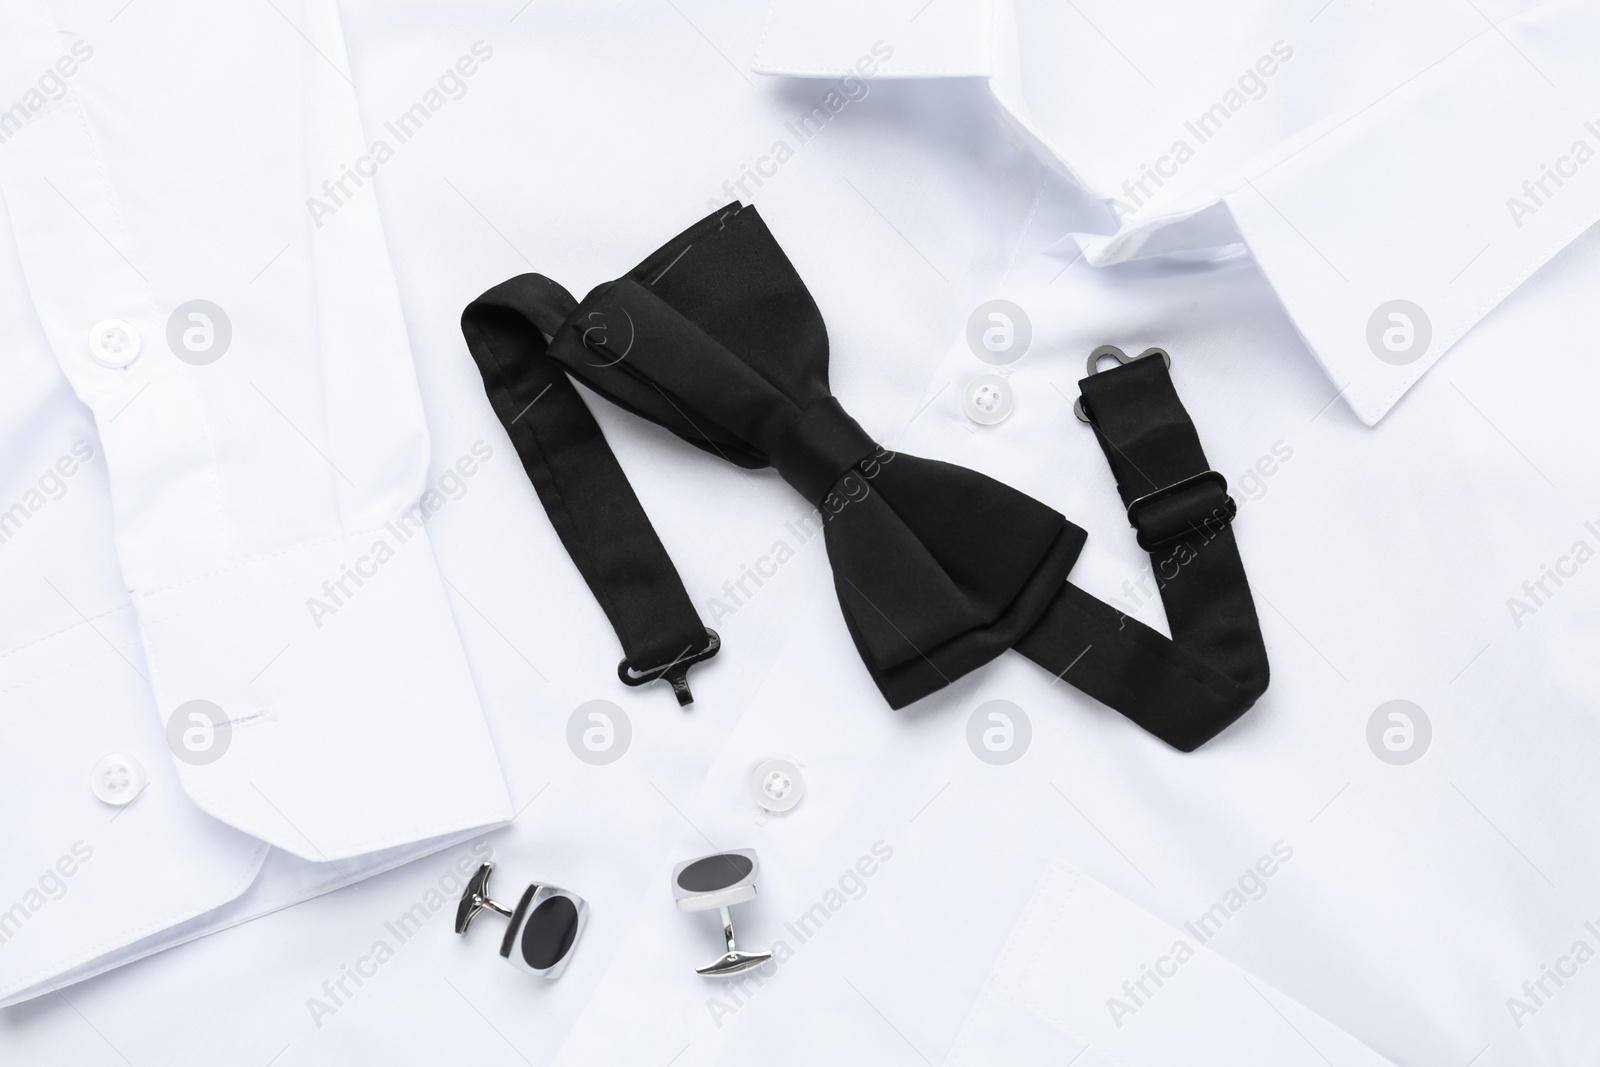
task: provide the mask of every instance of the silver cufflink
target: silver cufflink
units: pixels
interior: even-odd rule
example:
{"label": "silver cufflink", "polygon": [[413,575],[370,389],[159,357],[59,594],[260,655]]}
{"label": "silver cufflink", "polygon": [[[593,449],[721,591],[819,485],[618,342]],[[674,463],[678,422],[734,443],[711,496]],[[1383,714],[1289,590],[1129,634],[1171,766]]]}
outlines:
{"label": "silver cufflink", "polygon": [[737,949],[729,907],[756,898],[757,857],[754,850],[742,849],[718,853],[679,863],[672,872],[672,889],[677,906],[681,911],[694,912],[716,909],[720,911],[727,951],[717,959],[696,969],[697,973],[709,977],[729,976],[760,966],[772,958],[772,952],[746,953]]}
{"label": "silver cufflink", "polygon": [[588,907],[584,899],[567,890],[552,886],[533,884],[527,887],[515,908],[510,908],[488,897],[488,882],[493,863],[483,863],[469,881],[458,906],[455,927],[456,934],[465,934],[474,917],[486,909],[508,918],[510,923],[500,946],[500,955],[518,970],[552,979],[562,974],[586,922]]}

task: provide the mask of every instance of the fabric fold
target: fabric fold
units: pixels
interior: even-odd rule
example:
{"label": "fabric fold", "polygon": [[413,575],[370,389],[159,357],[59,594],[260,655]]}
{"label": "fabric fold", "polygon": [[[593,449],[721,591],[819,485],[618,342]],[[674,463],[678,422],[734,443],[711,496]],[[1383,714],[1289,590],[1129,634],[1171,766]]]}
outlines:
{"label": "fabric fold", "polygon": [[845,69],[844,58],[878,36],[899,46],[894,77],[984,78],[997,116],[1021,146],[1085,198],[1069,228],[1054,234],[1047,254],[1100,267],[1146,258],[1219,259],[1248,250],[1312,354],[1359,420],[1374,426],[1467,332],[1600,217],[1600,85],[1591,58],[1600,39],[1600,10],[1586,0],[1526,1],[1495,11],[1443,0],[1360,6],[1235,5],[1223,11],[1167,0],[1137,11],[1111,2],[1060,5],[1046,0],[969,0],[932,23],[905,15],[889,0],[773,0],[754,69],[765,74],[807,78]]}

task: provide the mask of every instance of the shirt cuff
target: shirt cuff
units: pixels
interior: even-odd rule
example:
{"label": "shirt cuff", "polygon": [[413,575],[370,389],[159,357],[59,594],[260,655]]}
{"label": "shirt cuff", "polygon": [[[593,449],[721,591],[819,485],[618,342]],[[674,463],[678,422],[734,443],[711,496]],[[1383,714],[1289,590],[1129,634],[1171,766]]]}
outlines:
{"label": "shirt cuff", "polygon": [[185,791],[200,808],[228,824],[308,860],[329,861],[510,820],[510,802],[418,508],[382,526],[296,547],[135,597],[154,695]]}

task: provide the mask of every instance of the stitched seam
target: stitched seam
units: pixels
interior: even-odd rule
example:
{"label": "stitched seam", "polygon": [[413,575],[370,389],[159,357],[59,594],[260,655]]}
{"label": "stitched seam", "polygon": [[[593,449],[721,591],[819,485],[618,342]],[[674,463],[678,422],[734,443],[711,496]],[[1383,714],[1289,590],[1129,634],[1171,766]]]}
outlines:
{"label": "stitched seam", "polygon": [[[130,262],[139,258],[138,250],[109,176],[105,162],[75,83],[69,83],[68,96],[104,194]],[[203,403],[193,402],[199,416],[200,432],[207,460],[206,471],[214,513],[232,530],[231,515],[224,506],[219,469],[219,456],[212,424],[212,414]],[[151,283],[145,281],[142,286],[144,302],[152,322],[159,323],[162,318],[155,304]],[[43,0],[38,0],[40,18],[49,28],[54,36],[61,35],[61,29],[50,17]],[[169,375],[163,376],[158,366],[145,376],[151,385],[164,376],[167,382],[178,380]],[[147,261],[145,269],[154,275],[154,270]],[[193,383],[186,383],[193,397],[194,391]],[[97,429],[100,413],[96,410]],[[100,439],[104,447],[104,434]]]}
{"label": "stitched seam", "polygon": [[105,618],[118,612],[131,609],[131,604],[125,603],[114,608],[108,609],[83,621],[71,623],[60,629],[38,636],[12,648],[0,653],[0,660],[36,645],[62,635],[71,631],[90,624],[96,620]]}
{"label": "stitched seam", "polygon": [[782,0],[769,0],[768,8],[763,23],[762,29],[758,37],[756,52],[758,60],[766,46],[767,41],[770,35],[777,5]]}
{"label": "stitched seam", "polygon": [[[95,655],[85,655],[55,667],[33,673],[29,679],[8,686],[0,690],[0,694],[8,694],[35,687],[47,679],[55,677],[67,672],[79,669],[82,665],[96,661],[99,657]],[[114,646],[120,651],[134,646]]]}
{"label": "stitched seam", "polygon": [[[1039,185],[1031,207],[1024,221],[1015,245],[1002,274],[999,285],[996,290],[1003,288],[1010,278],[1021,249],[1031,231],[1032,224],[1042,200],[1042,196],[1048,183],[1049,175],[1048,169],[1040,163],[1041,174]],[[1030,153],[1026,153],[1031,158],[1036,158]]]}

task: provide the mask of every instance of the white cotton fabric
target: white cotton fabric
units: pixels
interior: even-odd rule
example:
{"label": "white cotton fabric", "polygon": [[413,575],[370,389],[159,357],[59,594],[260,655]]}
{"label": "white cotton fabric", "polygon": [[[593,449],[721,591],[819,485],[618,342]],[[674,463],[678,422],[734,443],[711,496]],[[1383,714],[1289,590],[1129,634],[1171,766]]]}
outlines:
{"label": "white cotton fabric", "polygon": [[[1136,7],[1112,2],[1054,3],[1043,0],[972,0],[928,6],[904,38],[914,55],[894,77],[986,77],[1003,112],[1041,155],[1105,210],[1090,230],[1061,237],[1096,265],[1210,252],[1246,244],[1306,343],[1360,418],[1374,425],[1465,332],[1600,215],[1600,115],[1600,88],[1586,49],[1600,31],[1600,10],[1580,0],[1488,4],[1236,3],[1220,7],[1171,2]],[[903,16],[888,2],[774,0],[758,61],[763,72],[801,76],[847,69],[850,48],[887,32]],[[1425,335],[1401,363],[1373,359],[1368,323],[1395,299],[1421,308]]]}
{"label": "white cotton fabric", "polygon": [[[1556,2],[1501,9],[1232,6],[1203,20],[1174,4],[1138,20],[1110,6],[856,5],[283,3],[244,9],[138,0],[120,12],[62,3],[0,14],[0,107],[23,101],[26,119],[0,143],[0,518],[22,506],[0,543],[0,998],[0,1058],[9,1063],[128,1062],[939,1063],[1581,1064],[1600,1052],[1595,776],[1600,528],[1590,304],[1600,271],[1589,178],[1574,180],[1515,230],[1504,204],[1590,110],[1573,60],[1595,45],[1590,9]],[[844,629],[810,511],[772,471],[743,472],[597,399],[591,405],[723,653],[690,673],[696,704],[616,683],[617,646],[488,405],[457,325],[466,302],[511,275],[535,270],[582,294],[731,198],[755,203],[817,301],[829,329],[833,392],[888,447],[976,468],[1038,497],[1090,531],[1072,580],[1159,629],[1165,620],[1093,435],[1070,412],[1090,350],[1162,346],[1213,467],[1228,477],[1274,676],[1260,705],[1199,752],[1183,756],[1014,654],[899,713],[885,708]],[[582,894],[591,920],[563,977],[541,983],[496,959],[501,920],[485,913],[458,939],[450,919],[465,875],[488,858],[498,900],[541,880]],[[1186,167],[1149,213],[1119,221],[1107,202],[1164,139],[1282,37],[1296,51],[1227,127],[1240,143]],[[741,948],[774,947],[781,962],[737,983],[692,973],[721,948],[715,916],[678,913],[667,880],[677,861],[735,846],[760,853],[759,898],[733,910]],[[175,758],[166,734],[175,705],[200,696],[241,707],[227,754],[202,767]],[[1378,295],[1425,308],[1433,347],[1404,367],[1376,357],[1365,334]],[[225,308],[234,339],[215,364],[185,364],[165,342],[167,318],[193,298]],[[1024,709],[1033,739],[1012,765],[982,763],[967,744],[969,717],[991,699]],[[580,761],[565,740],[573,711],[599,698],[631,720],[631,747],[607,766]],[[968,319],[991,299],[1011,300],[1032,323],[1028,352],[997,367],[967,345]],[[1423,710],[1432,740],[1415,763],[1386,763],[1368,742],[1369,722],[1394,699]],[[89,770],[112,751],[136,756],[150,785],[124,809],[94,799]],[[806,797],[783,815],[754,804],[748,774],[773,757],[801,768]],[[1197,954],[1130,1016],[1110,1007],[1178,937]],[[110,317],[138,327],[142,354],[125,372],[92,362],[88,331]],[[982,373],[1005,379],[1016,408],[994,427],[967,418],[961,390]],[[378,540],[394,553],[336,606],[322,587]],[[34,108],[26,93],[81,38],[95,53]],[[425,502],[424,532],[399,539],[387,526]],[[1429,152],[1392,159],[1399,129]]]}

